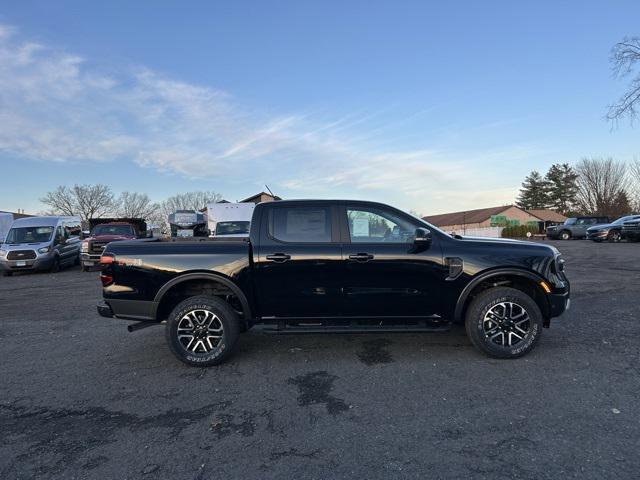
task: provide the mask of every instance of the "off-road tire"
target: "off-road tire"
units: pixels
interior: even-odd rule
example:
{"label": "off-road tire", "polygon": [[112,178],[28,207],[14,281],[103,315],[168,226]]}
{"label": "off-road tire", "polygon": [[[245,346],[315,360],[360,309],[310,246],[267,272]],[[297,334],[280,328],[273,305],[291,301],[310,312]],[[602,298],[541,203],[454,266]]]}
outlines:
{"label": "off-road tire", "polygon": [[567,240],[571,239],[571,232],[567,230],[562,230],[564,231],[560,232],[559,238],[562,240]]}
{"label": "off-road tire", "polygon": [[[174,308],[169,317],[166,324],[165,334],[166,340],[173,354],[181,361],[191,366],[206,367],[220,364],[231,354],[238,339],[240,322],[237,314],[229,304],[219,298],[210,296],[194,296],[182,301]],[[192,351],[186,348],[189,341],[190,332],[182,329],[182,341],[179,337],[178,328],[196,324],[189,318],[185,319],[192,311],[197,315],[202,315],[197,312],[208,312],[216,317],[216,325],[222,325],[222,334],[217,345],[209,351]],[[202,340],[192,334],[194,340],[203,342],[200,346],[196,344],[196,348],[204,350],[208,349],[207,339]]]}
{"label": "off-road tire", "polygon": [[[534,300],[527,294],[519,290],[507,287],[496,287],[483,292],[473,299],[466,312],[465,323],[466,332],[474,346],[479,350],[489,356],[497,358],[518,358],[532,350],[539,340],[542,332],[543,324],[543,318],[540,309]],[[529,322],[527,331],[523,338],[513,345],[500,345],[491,340],[485,331],[485,322],[492,322],[486,318],[492,308],[507,303],[515,304],[528,314]]]}

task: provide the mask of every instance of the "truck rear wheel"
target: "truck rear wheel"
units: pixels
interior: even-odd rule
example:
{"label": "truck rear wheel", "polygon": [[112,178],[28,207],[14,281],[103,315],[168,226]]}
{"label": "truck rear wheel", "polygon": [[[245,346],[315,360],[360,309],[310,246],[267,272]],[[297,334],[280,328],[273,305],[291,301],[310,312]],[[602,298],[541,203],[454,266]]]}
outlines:
{"label": "truck rear wheel", "polygon": [[498,358],[516,358],[524,355],[534,348],[540,337],[543,325],[543,320],[541,312],[535,301],[525,293],[519,290],[506,287],[500,287],[487,290],[478,295],[471,303],[467,310],[465,324],[467,334],[475,347],[487,355]]}
{"label": "truck rear wheel", "polygon": [[165,333],[167,342],[171,350],[177,358],[188,365],[203,367],[217,365],[223,362],[232,352],[239,334],[239,319],[237,314],[228,303],[216,297],[204,296],[193,296],[179,303],[172,311],[167,321]]}

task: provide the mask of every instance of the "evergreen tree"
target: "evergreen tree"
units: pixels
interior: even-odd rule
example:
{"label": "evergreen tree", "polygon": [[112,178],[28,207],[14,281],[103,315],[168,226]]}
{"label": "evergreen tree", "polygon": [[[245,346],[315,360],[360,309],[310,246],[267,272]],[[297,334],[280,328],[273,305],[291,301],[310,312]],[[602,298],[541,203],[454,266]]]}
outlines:
{"label": "evergreen tree", "polygon": [[555,164],[551,166],[545,177],[545,180],[547,184],[548,206],[553,209],[564,215],[570,212],[576,200],[577,188],[576,182],[578,175],[569,164]]}
{"label": "evergreen tree", "polygon": [[547,191],[547,181],[536,171],[532,171],[525,179],[525,180],[522,184],[519,195],[516,201],[516,205],[521,208],[526,210],[535,209],[543,209],[548,207],[549,201]]}

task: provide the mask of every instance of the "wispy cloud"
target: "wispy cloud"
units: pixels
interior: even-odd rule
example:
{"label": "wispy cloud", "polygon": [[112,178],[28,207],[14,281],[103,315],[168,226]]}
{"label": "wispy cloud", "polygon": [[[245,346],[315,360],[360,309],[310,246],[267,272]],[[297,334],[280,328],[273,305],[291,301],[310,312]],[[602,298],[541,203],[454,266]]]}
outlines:
{"label": "wispy cloud", "polygon": [[[28,41],[13,27],[0,25],[0,151],[31,159],[60,162],[127,160],[158,171],[193,177],[253,177],[259,181],[277,178],[281,185],[304,196],[329,192],[335,189],[392,192],[426,209],[426,199],[448,199],[453,190],[468,192],[490,175],[481,163],[491,157],[526,155],[530,145],[503,150],[476,153],[470,158],[455,152],[421,148],[408,151],[380,151],[378,138],[386,126],[365,127],[373,117],[383,117],[384,108],[374,113],[355,114],[322,121],[297,113],[274,116],[247,107],[226,92],[173,79],[143,67],[125,67],[114,73],[67,51]],[[421,111],[389,125],[400,125],[427,111]],[[496,199],[509,196],[503,192]]]}

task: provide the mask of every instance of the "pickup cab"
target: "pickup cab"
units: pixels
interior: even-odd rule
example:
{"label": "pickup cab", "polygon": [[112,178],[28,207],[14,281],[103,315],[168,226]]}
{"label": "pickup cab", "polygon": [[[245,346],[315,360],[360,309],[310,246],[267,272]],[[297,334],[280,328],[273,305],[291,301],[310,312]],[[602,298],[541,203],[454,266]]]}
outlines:
{"label": "pickup cab", "polygon": [[144,240],[109,243],[101,257],[103,298],[97,309],[102,316],[139,321],[128,327],[130,331],[164,322],[167,343],[178,359],[190,365],[205,366],[219,364],[231,353],[240,333],[260,323],[263,330],[275,333],[308,332],[346,332],[350,333],[444,331],[455,323],[463,323],[471,342],[483,353],[500,358],[522,357],[539,341],[543,327],[569,307],[569,283],[564,272],[564,261],[556,248],[544,244],[502,239],[474,238],[449,235],[423,220],[389,206],[375,202],[336,200],[290,200],[257,204],[253,214],[249,238],[245,241],[198,241]]}

